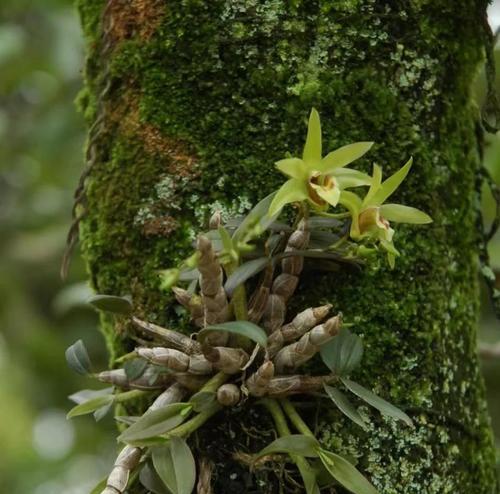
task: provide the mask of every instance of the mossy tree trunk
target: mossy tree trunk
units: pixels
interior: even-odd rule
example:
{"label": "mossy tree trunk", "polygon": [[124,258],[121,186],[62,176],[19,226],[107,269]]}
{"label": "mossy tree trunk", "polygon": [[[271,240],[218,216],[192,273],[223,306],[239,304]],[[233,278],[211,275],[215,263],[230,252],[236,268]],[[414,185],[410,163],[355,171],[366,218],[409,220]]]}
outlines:
{"label": "mossy tree trunk", "polygon": [[[335,410],[321,409],[317,425],[321,440],[337,451],[359,459],[357,463],[383,494],[494,493],[494,453],[476,352],[478,294],[475,220],[478,206],[475,184],[479,166],[478,112],[470,100],[470,87],[483,54],[484,0],[393,1],[363,0],[211,0],[78,0],[88,50],[86,85],[78,100],[89,123],[89,171],[80,210],[87,213],[81,225],[82,247],[96,291],[104,294],[132,294],[138,315],[165,325],[181,324],[169,297],[159,291],[157,269],[169,267],[189,251],[191,241],[214,209],[241,213],[281,182],[272,164],[287,151],[300,152],[310,107],[319,108],[324,126],[325,150],[355,141],[372,140],[377,143],[362,164],[368,172],[375,160],[390,174],[412,155],[415,166],[396,199],[427,211],[435,220],[430,227],[398,229],[396,243],[402,254],[393,272],[381,265],[358,273],[344,273],[304,282],[299,288],[302,303],[332,302],[365,338],[364,366],[357,379],[405,409],[417,424],[412,430],[370,414],[373,427],[366,433],[347,423]],[[125,350],[127,326],[104,318],[103,327],[113,356]],[[237,472],[231,492],[261,492],[239,485],[242,475],[223,444],[228,463],[216,472],[219,479]]]}

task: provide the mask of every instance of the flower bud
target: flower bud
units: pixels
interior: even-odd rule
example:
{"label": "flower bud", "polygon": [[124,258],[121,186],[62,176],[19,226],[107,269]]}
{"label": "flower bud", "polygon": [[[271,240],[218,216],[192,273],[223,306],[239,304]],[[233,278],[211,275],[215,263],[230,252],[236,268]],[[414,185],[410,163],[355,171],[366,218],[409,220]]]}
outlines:
{"label": "flower bud", "polygon": [[234,406],[240,401],[241,395],[240,389],[234,384],[224,384],[218,388],[217,393],[217,401],[222,405],[227,407]]}

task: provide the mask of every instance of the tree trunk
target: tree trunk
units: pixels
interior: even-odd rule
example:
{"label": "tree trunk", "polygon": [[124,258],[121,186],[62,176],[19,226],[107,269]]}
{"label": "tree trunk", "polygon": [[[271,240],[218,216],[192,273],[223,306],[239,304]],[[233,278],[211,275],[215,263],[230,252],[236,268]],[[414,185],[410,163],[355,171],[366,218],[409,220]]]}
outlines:
{"label": "tree trunk", "polygon": [[[428,212],[435,222],[428,227],[398,228],[396,243],[402,254],[392,272],[383,263],[359,272],[342,273],[304,281],[299,289],[304,304],[330,302],[355,324],[355,331],[364,337],[366,352],[358,380],[407,411],[417,424],[413,430],[369,413],[373,426],[367,433],[342,418],[335,410],[320,409],[316,426],[322,441],[335,451],[358,459],[358,466],[383,494],[493,493],[495,489],[494,452],[476,351],[476,332],[479,305],[476,219],[478,200],[475,184],[480,164],[479,113],[471,101],[470,88],[483,54],[484,0],[393,1],[357,0],[322,1],[242,0],[78,0],[88,51],[86,85],[78,99],[89,125],[89,169],[78,209],[86,213],[80,229],[83,250],[95,290],[108,294],[132,294],[137,313],[148,320],[171,326],[182,324],[169,297],[160,291],[157,270],[172,266],[189,252],[191,243],[214,209],[239,214],[282,182],[273,164],[288,151],[299,154],[305,136],[306,120],[312,105],[319,109],[324,127],[324,148],[329,151],[349,142],[368,140],[377,142],[361,166],[370,172],[372,160],[382,165],[387,176],[413,155],[415,165],[396,199]],[[276,488],[245,487],[231,453],[222,433],[215,478],[235,481],[227,489],[219,479],[214,492],[281,492]],[[102,323],[112,357],[127,349],[126,325],[104,317]],[[226,418],[225,432],[243,419],[237,415]],[[258,485],[249,477],[246,485]]]}

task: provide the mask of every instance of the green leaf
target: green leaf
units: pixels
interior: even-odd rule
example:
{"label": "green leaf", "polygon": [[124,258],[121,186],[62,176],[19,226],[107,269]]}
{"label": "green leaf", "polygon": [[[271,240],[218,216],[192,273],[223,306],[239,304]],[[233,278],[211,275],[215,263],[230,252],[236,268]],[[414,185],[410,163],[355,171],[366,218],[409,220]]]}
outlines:
{"label": "green leaf", "polygon": [[248,236],[254,234],[257,228],[257,232],[264,232],[271,224],[275,220],[275,216],[271,215],[268,216],[269,207],[277,192],[273,192],[257,203],[255,207],[247,214],[239,224],[234,233],[232,238],[235,243],[246,241]]}
{"label": "green leaf", "polygon": [[385,204],[380,207],[380,214],[387,220],[401,223],[420,224],[425,224],[430,223],[433,221],[431,217],[422,211],[415,208],[397,204]]}
{"label": "green leaf", "polygon": [[353,405],[343,393],[339,390],[325,384],[324,388],[326,392],[331,399],[339,409],[344,414],[355,423],[361,427],[366,430],[366,423],[362,417]]}
{"label": "green leaf", "polygon": [[174,403],[158,409],[148,411],[138,420],[123,432],[118,438],[119,441],[135,446],[142,446],[150,444],[149,439],[159,436],[169,431],[183,423],[189,414],[184,411],[191,409],[192,405],[188,403]]}
{"label": "green leaf", "polygon": [[82,403],[74,407],[68,412],[67,417],[68,419],[74,417],[88,414],[94,412],[100,408],[112,403],[114,399],[114,395],[109,395],[98,396]]}
{"label": "green leaf", "polygon": [[217,396],[215,392],[207,391],[199,391],[190,398],[189,403],[193,405],[193,410],[198,413],[202,412],[206,409],[216,401],[216,396]]}
{"label": "green leaf", "polygon": [[322,157],[322,141],[320,117],[316,109],[312,108],[309,118],[307,135],[303,153],[303,160],[308,164],[310,163],[319,164]]}
{"label": "green leaf", "polygon": [[109,295],[103,295],[99,294],[93,296],[88,299],[88,303],[99,310],[124,315],[131,315],[133,308],[132,303],[128,297],[121,297]]}
{"label": "green leaf", "polygon": [[89,356],[85,346],[81,338],[72,345],[66,349],[65,354],[66,360],[69,367],[76,372],[82,375],[86,375],[90,372],[91,368],[91,364]]}
{"label": "green leaf", "polygon": [[113,401],[110,401],[110,402],[102,406],[93,412],[94,419],[97,423],[99,421],[106,416],[111,409],[112,409]]}
{"label": "green leaf", "polygon": [[355,494],[378,494],[378,492],[372,484],[349,462],[341,456],[323,449],[319,449],[319,457],[325,467],[333,478],[348,490]]}
{"label": "green leaf", "polygon": [[342,383],[353,393],[378,410],[383,414],[402,421],[408,425],[413,427],[413,423],[409,416],[401,410],[367,389],[355,382],[345,378],[341,378]]}
{"label": "green leaf", "polygon": [[149,491],[155,494],[172,494],[167,488],[162,481],[152,466],[148,461],[141,470],[139,476],[139,480],[142,485]]}
{"label": "green leaf", "polygon": [[284,206],[289,203],[298,202],[305,200],[309,197],[306,184],[304,181],[297,179],[290,179],[283,184],[277,192],[272,201],[269,207],[268,216],[273,217],[279,214]]}
{"label": "green leaf", "polygon": [[341,328],[339,334],[326,344],[321,346],[320,353],[323,361],[328,368],[334,373],[339,376],[348,374],[358,366],[362,358],[363,352],[363,344],[361,338],[353,333],[347,328]]}
{"label": "green leaf", "polygon": [[328,173],[336,169],[347,165],[358,159],[371,149],[373,142],[358,142],[356,143],[348,144],[326,155],[321,162],[319,170],[325,173]]}
{"label": "green leaf", "polygon": [[148,362],[145,360],[140,358],[136,358],[125,362],[123,366],[126,375],[128,380],[132,381],[137,379],[142,376],[148,365]]}
{"label": "green leaf", "polygon": [[311,467],[308,462],[305,458],[301,458],[302,461],[297,461],[296,463],[304,483],[306,494],[320,494],[320,490],[317,482],[316,473]]}
{"label": "green leaf", "polygon": [[298,434],[294,434],[278,438],[254,456],[256,459],[268,455],[280,453],[294,454],[305,457],[317,457],[318,455],[319,443],[317,439],[310,436]]}
{"label": "green leaf", "polygon": [[101,494],[101,493],[105,488],[107,484],[107,477],[105,477],[90,491],[90,494]]}
{"label": "green leaf", "polygon": [[232,321],[230,322],[222,323],[209,326],[202,330],[198,334],[198,341],[202,342],[212,331],[224,331],[233,334],[244,336],[254,341],[263,347],[267,346],[267,334],[262,328],[248,321]]}
{"label": "green leaf", "polygon": [[225,284],[224,288],[227,294],[231,296],[235,289],[250,278],[254,276],[261,271],[270,263],[270,259],[267,257],[263,257],[246,262],[238,267],[228,278]]}
{"label": "green leaf", "polygon": [[185,440],[179,437],[172,437],[164,447],[154,448],[152,452],[152,459],[154,467],[157,473],[172,494],[191,494],[194,488],[196,479],[196,467],[194,458]]}
{"label": "green leaf", "polygon": [[411,157],[404,166],[390,177],[382,183],[378,190],[376,191],[371,200],[371,203],[375,205],[381,205],[386,199],[392,195],[406,177],[412,165],[413,161]]}
{"label": "green leaf", "polygon": [[113,387],[109,387],[98,390],[91,390],[87,389],[81,390],[67,397],[72,401],[77,404],[80,404],[100,396],[109,395],[113,393],[114,389]]}

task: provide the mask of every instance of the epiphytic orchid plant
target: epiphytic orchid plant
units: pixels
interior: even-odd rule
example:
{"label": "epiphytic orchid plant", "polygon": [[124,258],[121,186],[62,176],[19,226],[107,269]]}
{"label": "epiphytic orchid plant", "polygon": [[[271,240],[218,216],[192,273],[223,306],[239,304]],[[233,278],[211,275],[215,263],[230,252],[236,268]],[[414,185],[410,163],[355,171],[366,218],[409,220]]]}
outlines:
{"label": "epiphytic orchid plant", "polygon": [[[349,378],[363,358],[363,340],[344,326],[341,313],[331,315],[331,304],[303,308],[290,315],[290,306],[301,276],[310,269],[333,269],[360,264],[358,243],[380,244],[388,253],[391,264],[397,254],[392,242],[393,231],[388,222],[428,223],[429,216],[413,208],[384,202],[400,184],[410,169],[411,161],[383,183],[380,168],[375,165],[373,176],[345,167],[366,153],[373,144],[363,142],[345,146],[322,157],[319,114],[312,110],[302,159],[292,158],[278,162],[277,167],[291,178],[276,192],[263,199],[243,218],[231,218],[223,224],[219,213],[211,217],[209,231],[198,236],[192,255],[177,267],[162,272],[162,289],[172,289],[177,300],[190,316],[190,334],[147,321],[131,298],[112,295],[95,295],[90,302],[98,309],[114,313],[137,347],[114,362],[117,368],[91,374],[112,387],[95,391],[84,390],[70,397],[77,405],[68,413],[69,417],[92,413],[98,421],[113,405],[140,398],[151,403],[142,416],[120,417],[122,431],[117,440],[124,445],[109,476],[96,487],[91,494],[122,494],[137,483],[155,494],[199,494],[211,492],[211,470],[204,458],[196,458],[190,448],[191,436],[225,408],[263,406],[275,424],[276,439],[260,451],[242,451],[254,470],[269,462],[282,462],[283,456],[296,465],[307,494],[317,494],[337,483],[355,494],[377,494],[376,488],[349,460],[323,446],[313,434],[309,417],[302,417],[296,407],[295,397],[314,395],[314,399],[327,399],[359,427],[366,428],[366,420],[344,392],[346,391],[388,416],[412,426],[408,415]],[[79,373],[91,373],[90,359],[81,340],[65,352],[70,366]],[[278,220],[284,205],[300,203],[290,224]],[[369,186],[364,199],[348,189]],[[328,213],[329,207],[345,208],[339,212]]]}

